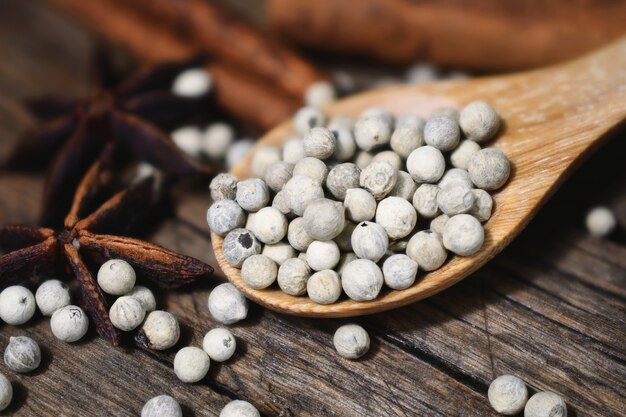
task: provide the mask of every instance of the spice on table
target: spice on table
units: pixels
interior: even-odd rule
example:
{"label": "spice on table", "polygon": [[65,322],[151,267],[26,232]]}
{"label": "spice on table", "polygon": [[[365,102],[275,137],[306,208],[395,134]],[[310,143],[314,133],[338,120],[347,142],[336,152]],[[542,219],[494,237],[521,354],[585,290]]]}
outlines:
{"label": "spice on table", "polygon": [[89,325],[89,321],[85,313],[80,307],[72,305],[68,305],[54,312],[51,318],[50,323],[51,331],[56,338],[62,341],[71,343],[80,340],[87,332]]}
{"label": "spice on table", "polygon": [[9,325],[20,325],[29,321],[34,315],[36,308],[36,303],[35,298],[30,290],[24,286],[15,285],[4,289],[0,294],[0,318]]}
{"label": "spice on table", "polygon": [[524,417],[567,417],[567,407],[563,398],[558,394],[551,392],[539,392],[530,397],[524,409]]}
{"label": "spice on table", "polygon": [[38,344],[31,338],[24,336],[19,336],[15,337],[10,337],[9,343],[4,352],[4,361],[8,368],[15,372],[22,373],[27,373],[33,371],[38,368],[41,362],[41,352]]}
{"label": "spice on table", "polygon": [[210,367],[210,359],[208,355],[204,350],[197,347],[188,346],[179,350],[176,354],[173,365],[176,376],[182,381],[186,383],[194,383],[203,379],[207,374]]}
{"label": "spice on table", "polygon": [[128,332],[133,330],[141,324],[145,318],[146,312],[138,299],[130,296],[121,296],[113,304],[109,312],[110,319],[112,323],[117,329]]}
{"label": "spice on table", "polygon": [[97,281],[99,286],[105,293],[113,295],[123,295],[129,292],[135,286],[136,278],[135,271],[129,263],[120,259],[111,259],[102,264],[97,273]]}
{"label": "spice on table", "polygon": [[153,293],[149,288],[142,286],[135,286],[132,290],[124,295],[132,297],[138,300],[146,313],[153,312],[156,308],[156,302],[155,297]]}
{"label": "spice on table", "polygon": [[[131,220],[145,211],[152,200],[153,190],[151,177],[141,181],[103,201],[105,187],[113,169],[113,150],[110,144],[96,162],[91,167],[79,185],[71,208],[65,219],[65,227],[58,231],[46,228],[33,228],[25,226],[7,226],[0,230],[0,246],[8,250],[0,259],[0,269],[3,280],[17,279],[24,281],[29,279],[29,272],[35,268],[70,265],[71,271],[78,281],[82,302],[92,319],[99,334],[113,345],[119,345],[119,333],[110,322],[107,302],[84,258],[95,264],[102,264],[111,258],[120,259],[130,263],[140,277],[148,278],[161,288],[173,288],[188,284],[211,274],[213,270],[210,266],[190,257],[184,256],[141,240],[107,233],[122,231]],[[22,243],[16,247],[15,242]]]}
{"label": "spice on table", "polygon": [[59,280],[52,279],[44,282],[37,289],[35,295],[35,299],[38,307],[42,314],[49,317],[57,310],[70,304],[71,302],[71,297],[68,286]]}
{"label": "spice on table", "polygon": [[607,207],[601,207],[596,207],[589,211],[586,217],[585,221],[587,229],[593,236],[600,237],[605,237],[611,234],[615,230],[617,223],[615,216],[611,210]]}
{"label": "spice on table", "polygon": [[505,415],[515,415],[521,412],[524,408],[528,399],[528,391],[525,383],[519,378],[512,375],[502,375],[492,381],[488,390],[488,398],[491,405],[496,412]]}
{"label": "spice on table", "polygon": [[177,401],[173,397],[166,395],[161,395],[156,397],[155,397],[146,402],[141,411],[141,417],[183,417],[183,413],[181,408]]}
{"label": "spice on table", "polygon": [[208,106],[208,97],[190,98],[177,96],[168,90],[174,77],[190,63],[186,62],[160,66],[139,72],[113,88],[99,86],[86,98],[73,100],[72,105],[57,106],[54,100],[34,104],[54,112],[54,117],[41,116],[39,126],[22,137],[3,164],[4,169],[22,169],[26,167],[40,166],[51,161],[44,192],[41,224],[55,228],[63,223],[63,216],[71,206],[74,191],[89,168],[105,150],[108,143],[137,160],[143,160],[166,172],[178,175],[211,173],[211,169],[192,160],[182,152],[162,129],[170,127]]}
{"label": "spice on table", "polygon": [[0,411],[5,410],[10,404],[12,400],[13,396],[13,389],[10,381],[0,372]]}
{"label": "spice on table", "polygon": [[234,400],[229,403],[224,407],[220,413],[219,417],[259,417],[261,416],[259,412],[253,405],[248,402],[240,400]]}
{"label": "spice on table", "polygon": [[175,95],[185,97],[200,97],[209,93],[212,87],[212,79],[209,73],[202,68],[190,68],[177,75],[172,84],[172,91]]}
{"label": "spice on table", "polygon": [[233,334],[228,329],[222,328],[216,328],[208,331],[203,340],[203,349],[209,356],[211,360],[218,362],[223,362],[229,360],[233,355],[236,349],[236,340]]}
{"label": "spice on table", "polygon": [[229,283],[217,285],[211,292],[208,299],[208,307],[210,312],[214,319],[221,323],[228,325],[233,324],[246,318],[248,311],[248,305],[247,300],[243,294],[233,285]]}
{"label": "spice on table", "polygon": [[160,310],[156,310],[147,314],[145,319],[135,336],[135,342],[141,346],[149,349],[158,350],[165,350],[171,348],[178,342],[180,335],[180,328],[177,318],[172,314],[168,312]]}
{"label": "spice on table", "polygon": [[361,326],[354,324],[347,324],[338,328],[333,337],[333,342],[338,354],[349,359],[357,359],[366,354],[370,347],[370,339],[368,334]]}

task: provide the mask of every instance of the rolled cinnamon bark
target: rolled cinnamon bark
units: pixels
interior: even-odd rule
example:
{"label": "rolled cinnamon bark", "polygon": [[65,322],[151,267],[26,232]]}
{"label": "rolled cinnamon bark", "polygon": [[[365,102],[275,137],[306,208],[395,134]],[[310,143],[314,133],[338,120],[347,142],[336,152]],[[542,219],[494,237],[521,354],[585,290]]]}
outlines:
{"label": "rolled cinnamon bark", "polygon": [[[86,1],[82,0],[49,0],[109,40],[127,49],[147,65],[151,65],[188,59],[198,52],[198,48],[174,35],[171,31],[158,25],[155,21],[146,18],[139,13],[101,0]],[[265,86],[263,82],[235,70],[219,60],[209,60],[206,66],[214,78],[216,104],[235,119],[263,129],[268,129],[290,117],[298,107],[298,103],[290,97]]]}
{"label": "rolled cinnamon bark", "polygon": [[288,48],[272,39],[270,37],[213,1],[198,0],[105,0],[104,1],[135,9],[143,15],[148,16],[193,43],[198,43],[205,51],[234,67],[253,73],[255,77],[262,78],[301,101],[307,89],[313,82],[326,78],[324,74]]}
{"label": "rolled cinnamon bark", "polygon": [[508,1],[496,0],[423,0],[419,1],[397,0],[268,0],[267,7],[270,25],[274,31],[285,38],[316,49],[342,54],[361,55],[396,64],[407,64],[420,59],[427,59],[440,66],[479,70],[511,70],[548,64],[579,55],[626,33],[626,2],[619,1],[593,0],[582,2],[572,2],[568,0],[539,1],[531,0]]}

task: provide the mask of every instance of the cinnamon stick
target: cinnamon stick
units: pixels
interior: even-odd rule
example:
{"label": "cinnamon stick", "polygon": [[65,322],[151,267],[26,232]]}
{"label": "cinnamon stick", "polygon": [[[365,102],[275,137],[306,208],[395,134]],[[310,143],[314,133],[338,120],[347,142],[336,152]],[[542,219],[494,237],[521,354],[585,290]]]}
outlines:
{"label": "cinnamon stick", "polygon": [[324,74],[285,46],[273,40],[266,35],[214,1],[196,0],[104,0],[109,2],[133,8],[144,15],[149,16],[176,33],[185,37],[189,42],[196,43],[208,52],[234,67],[253,72],[256,77],[261,78],[301,101],[308,87],[314,82],[325,78]]}
{"label": "cinnamon stick", "polygon": [[463,0],[425,0],[417,1],[395,0],[268,0],[267,8],[270,25],[275,32],[292,41],[324,51],[369,57],[396,64],[408,64],[424,58],[440,66],[479,70],[509,70],[544,65],[576,56],[601,45],[626,33],[626,2],[595,0],[576,2],[565,0],[542,1],[528,0],[511,1],[493,0],[478,0],[470,2]]}
{"label": "cinnamon stick", "polygon": [[[127,49],[148,65],[188,59],[199,51],[194,45],[186,42],[167,29],[162,27],[156,22],[135,11],[101,0],[50,0],[50,1],[114,43],[118,44]],[[298,107],[298,103],[290,97],[267,87],[261,82],[236,70],[219,60],[209,60],[206,65],[214,79],[216,104],[237,120],[264,129],[270,128],[290,117]]]}

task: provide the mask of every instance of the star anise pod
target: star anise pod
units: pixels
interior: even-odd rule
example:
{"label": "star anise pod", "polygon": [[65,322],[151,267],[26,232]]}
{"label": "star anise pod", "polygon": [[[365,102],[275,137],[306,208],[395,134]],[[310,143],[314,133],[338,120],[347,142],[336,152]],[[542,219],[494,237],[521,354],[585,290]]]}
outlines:
{"label": "star anise pod", "polygon": [[155,285],[164,288],[174,288],[194,282],[200,278],[209,276],[213,271],[212,267],[196,259],[175,253],[164,248],[144,241],[111,233],[125,230],[135,220],[144,216],[153,196],[154,190],[152,177],[140,181],[107,199],[103,197],[104,191],[111,185],[115,147],[110,143],[103,150],[97,161],[93,163],[78,186],[71,208],[65,217],[64,227],[59,230],[21,226],[6,226],[0,230],[0,246],[6,253],[0,257],[0,288],[17,282],[26,283],[34,276],[33,271],[49,271],[63,268],[71,272],[77,279],[83,306],[88,312],[99,334],[113,345],[119,345],[120,335],[109,319],[109,306],[91,271],[110,259],[123,259],[132,265],[138,277],[150,279]]}
{"label": "star anise pod", "polygon": [[139,72],[125,81],[112,88],[98,87],[86,98],[77,100],[49,97],[30,101],[25,104],[40,122],[39,126],[22,137],[2,165],[3,169],[21,169],[39,167],[52,161],[49,167],[44,192],[40,224],[50,227],[57,227],[62,224],[63,216],[69,208],[77,185],[87,170],[98,157],[107,143],[113,143],[122,151],[119,155],[147,162],[168,173],[182,175],[203,173],[210,174],[213,170],[193,160],[180,150],[164,130],[172,128],[191,115],[210,107],[208,95],[195,98],[177,96],[171,92],[171,85],[176,75],[186,68],[197,65],[199,61],[195,59],[188,62],[164,65]]}

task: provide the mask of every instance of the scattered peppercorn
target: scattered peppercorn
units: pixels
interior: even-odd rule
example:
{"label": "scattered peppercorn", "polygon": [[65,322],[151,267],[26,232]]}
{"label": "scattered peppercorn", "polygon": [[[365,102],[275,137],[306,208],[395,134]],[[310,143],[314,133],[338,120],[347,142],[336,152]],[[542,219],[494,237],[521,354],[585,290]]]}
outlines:
{"label": "scattered peppercorn", "polygon": [[56,311],[53,314],[50,321],[51,330],[53,334],[57,339],[67,342],[74,342],[80,340],[86,333],[88,329],[89,323],[87,316],[79,306],[69,305]]}
{"label": "scattered peppercorn", "polygon": [[35,294],[36,303],[43,315],[49,317],[57,310],[70,304],[71,300],[69,289],[64,283],[58,280],[47,280],[39,286]]}
{"label": "scattered peppercorn", "polygon": [[253,405],[248,402],[240,400],[234,400],[229,403],[224,407],[220,413],[219,417],[260,417],[260,413],[258,411]]}
{"label": "scattered peppercorn", "polygon": [[617,223],[613,213],[608,207],[596,207],[588,212],[586,219],[586,225],[588,230],[593,236],[600,237],[604,237],[610,235],[615,228]]}
{"label": "scattered peppercorn", "polygon": [[488,389],[488,398],[491,405],[496,412],[505,415],[514,415],[520,413],[524,408],[528,399],[528,391],[526,385],[521,379],[511,375],[503,375],[493,380]]}
{"label": "scattered peppercorn", "polygon": [[111,259],[103,264],[100,268],[97,275],[97,282],[104,292],[113,295],[123,295],[129,292],[135,286],[136,276],[134,269],[129,263],[121,259]]}
{"label": "scattered peppercorn", "polygon": [[248,306],[247,301],[243,294],[233,285],[229,283],[217,285],[210,294],[208,300],[208,304],[209,310],[214,319],[227,325],[235,323],[246,318],[248,311]]}
{"label": "scattered peppercorn", "polygon": [[236,347],[236,340],[232,333],[228,329],[222,328],[216,328],[209,331],[205,336],[203,340],[203,350],[209,355],[210,359],[219,362],[223,362],[229,360],[234,354]]}
{"label": "scattered peppercorn", "polygon": [[10,337],[9,343],[4,352],[4,361],[8,368],[15,372],[22,373],[27,373],[33,371],[39,367],[41,360],[41,352],[37,343],[31,338],[24,336],[19,336],[15,337]]}
{"label": "scattered peppercorn", "polygon": [[22,286],[15,285],[5,288],[0,294],[0,318],[8,324],[13,325],[20,325],[29,321],[34,315],[36,308],[36,303],[35,298],[30,290]]}
{"label": "scattered peppercorn", "polygon": [[529,399],[524,409],[524,417],[567,417],[567,407],[563,398],[558,394],[550,392],[538,392]]}
{"label": "scattered peppercorn", "polygon": [[333,342],[336,349],[340,356],[350,359],[357,359],[366,354],[370,346],[370,339],[368,334],[361,326],[354,324],[347,324],[338,328],[333,337]]}
{"label": "scattered peppercorn", "polygon": [[166,395],[162,395],[155,397],[146,402],[141,411],[141,417],[183,417],[182,409],[176,400],[170,396]]}
{"label": "scattered peppercorn", "polygon": [[197,347],[188,346],[181,349],[176,353],[173,365],[176,376],[182,381],[186,383],[194,383],[203,379],[206,375],[210,367],[210,359],[208,355],[204,350]]}

